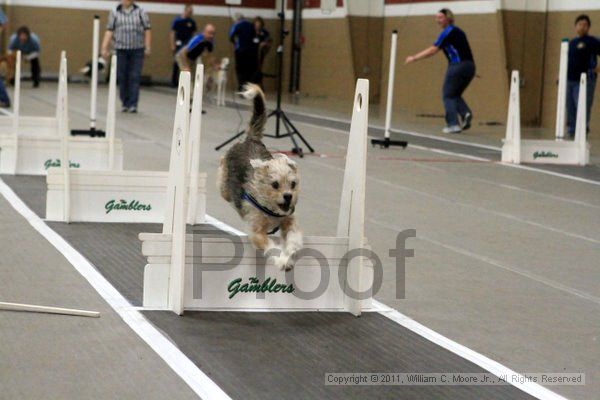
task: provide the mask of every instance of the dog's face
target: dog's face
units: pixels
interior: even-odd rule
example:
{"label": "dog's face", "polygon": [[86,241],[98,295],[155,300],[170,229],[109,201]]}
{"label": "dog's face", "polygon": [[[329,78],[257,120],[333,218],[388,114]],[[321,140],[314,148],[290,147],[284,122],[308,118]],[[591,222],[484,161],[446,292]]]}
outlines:
{"label": "dog's face", "polygon": [[274,154],[272,160],[266,160],[254,159],[250,161],[253,168],[253,174],[251,179],[248,183],[252,193],[260,203],[276,213],[286,215],[290,215],[294,210],[298,197],[300,179],[296,163],[286,156],[281,154]]}

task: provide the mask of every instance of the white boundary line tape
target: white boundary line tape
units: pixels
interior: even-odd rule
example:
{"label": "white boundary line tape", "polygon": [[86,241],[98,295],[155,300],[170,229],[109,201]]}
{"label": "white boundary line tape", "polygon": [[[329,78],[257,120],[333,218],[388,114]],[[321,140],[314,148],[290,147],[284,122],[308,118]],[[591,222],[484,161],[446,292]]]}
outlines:
{"label": "white boundary line tape", "polygon": [[[531,395],[540,399],[565,399],[565,398],[536,383],[529,382],[519,374],[507,367],[444,336],[428,328],[396,310],[374,299],[372,299],[373,307],[378,310],[378,313],[417,334],[447,350],[483,368],[497,376],[504,375],[518,376],[520,381],[525,383],[510,382],[510,384],[523,391]],[[238,235],[245,235],[244,233],[213,217],[206,215],[206,221],[216,227],[230,233]]]}
{"label": "white boundary line tape", "polygon": [[24,203],[4,181],[0,178],[0,193],[20,215],[24,217],[29,224],[62,254],[135,333],[157,353],[177,375],[181,377],[197,395],[204,399],[231,399],[228,395],[167,338],[157,329],[111,285],[94,267],[88,260],[76,250],[64,239],[54,231]]}

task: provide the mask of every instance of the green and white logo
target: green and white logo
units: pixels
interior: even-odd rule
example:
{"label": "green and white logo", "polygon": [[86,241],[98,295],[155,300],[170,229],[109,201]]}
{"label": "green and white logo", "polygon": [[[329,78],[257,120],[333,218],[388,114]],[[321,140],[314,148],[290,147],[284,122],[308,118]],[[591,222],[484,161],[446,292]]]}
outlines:
{"label": "green and white logo", "polygon": [[[61,165],[61,160],[59,159],[49,159],[44,162],[44,165],[46,170],[51,167],[60,167]],[[75,162],[69,161],[69,164],[70,168],[80,168],[80,164]]]}
{"label": "green and white logo", "polygon": [[106,214],[107,214],[114,210],[133,211],[150,211],[152,208],[150,204],[145,204],[141,203],[137,200],[132,200],[128,202],[123,199],[118,200],[120,201],[112,200],[108,201],[105,205]]}
{"label": "green and white logo", "polygon": [[533,155],[534,160],[538,158],[557,158],[559,157],[558,154],[554,153],[550,151],[535,151]]}
{"label": "green and white logo", "polygon": [[246,283],[242,283],[242,278],[237,278],[231,281],[228,286],[229,298],[230,300],[239,293],[293,293],[295,289],[293,284],[281,284],[277,283],[277,279],[267,278],[262,284],[257,277],[250,277]]}

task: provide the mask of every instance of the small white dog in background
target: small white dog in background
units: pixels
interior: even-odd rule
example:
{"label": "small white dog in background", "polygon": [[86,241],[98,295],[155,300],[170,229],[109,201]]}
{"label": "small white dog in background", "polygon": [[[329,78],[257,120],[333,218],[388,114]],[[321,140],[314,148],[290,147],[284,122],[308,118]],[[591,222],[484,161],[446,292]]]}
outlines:
{"label": "small white dog in background", "polygon": [[221,61],[219,69],[217,73],[217,80],[216,78],[217,86],[217,106],[221,106],[221,105],[225,106],[225,95],[227,83],[227,74],[230,60],[225,56]]}

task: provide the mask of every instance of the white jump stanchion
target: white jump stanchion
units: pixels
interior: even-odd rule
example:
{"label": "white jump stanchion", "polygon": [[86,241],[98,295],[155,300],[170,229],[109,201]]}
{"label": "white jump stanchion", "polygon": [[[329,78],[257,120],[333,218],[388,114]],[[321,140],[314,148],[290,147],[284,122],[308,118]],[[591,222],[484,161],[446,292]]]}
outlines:
{"label": "white jump stanchion", "polygon": [[117,86],[116,79],[117,59],[116,55],[112,55],[111,62],[111,68],[109,82],[106,125],[106,135],[109,146],[108,163],[109,162],[108,170],[113,170],[115,165],[115,145],[116,111],[116,94]]}
{"label": "white jump stanchion", "polygon": [[96,128],[97,94],[98,78],[98,69],[99,47],[99,41],[100,23],[99,16],[95,16],[93,22],[93,36],[92,55],[91,88],[90,111],[90,130],[95,130]]}
{"label": "white jump stanchion", "polygon": [[[139,223],[165,223],[166,218],[172,218],[172,211],[167,211],[166,195],[169,181],[169,172],[161,171],[84,170],[70,169],[70,214],[64,213],[66,179],[59,169],[50,168],[47,176],[46,219],[53,221]],[[194,102],[189,123],[192,129],[185,147],[191,161],[186,164],[186,177],[190,190],[184,194],[189,198],[185,203],[190,205],[187,211],[189,224],[199,224],[205,222],[206,198],[206,174],[198,171],[199,165],[202,95],[203,68],[199,67],[196,72],[197,90],[194,95]],[[112,70],[109,92],[109,107],[106,138],[110,143],[114,138],[114,110],[116,102],[116,76]]]}
{"label": "white jump stanchion", "polygon": [[520,80],[518,71],[512,71],[510,89],[508,113],[504,145],[510,145],[511,152],[502,151],[502,161],[520,164],[520,151],[521,135],[520,112]]}
{"label": "white jump stanchion", "polygon": [[557,140],[563,140],[566,122],[566,97],[567,83],[568,61],[568,49],[569,45],[567,39],[564,39],[561,43],[560,53],[559,74],[557,101],[556,123],[555,134]]}
{"label": "white jump stanchion", "polygon": [[502,148],[502,161],[516,164],[525,163],[535,163],[581,165],[589,164],[589,157],[590,147],[586,140],[586,88],[587,82],[585,74],[581,76],[575,141],[563,140],[523,140],[521,137],[519,87],[519,71],[513,71],[511,79],[511,86],[506,134]]}
{"label": "white jump stanchion", "polygon": [[59,73],[59,102],[58,106],[60,111],[59,120],[59,128],[62,133],[61,148],[61,160],[60,167],[63,178],[64,185],[63,190],[63,212],[65,222],[70,222],[70,200],[71,196],[70,189],[70,170],[69,147],[69,137],[70,139],[68,108],[68,93],[67,84],[68,74],[66,54],[63,50],[61,54],[61,59]]}
{"label": "white jump stanchion", "polygon": [[184,309],[184,296],[182,288],[185,280],[186,242],[187,199],[187,171],[189,152],[189,121],[188,116],[190,104],[190,72],[183,72],[180,76],[171,149],[171,153],[166,205],[165,210],[165,220],[162,233],[171,235],[172,239],[171,248],[171,267],[169,271],[169,292],[168,303],[173,311],[181,315]]}
{"label": "white jump stanchion", "polygon": [[16,54],[15,73],[15,86],[13,104],[13,110],[12,129],[14,152],[13,158],[8,174],[15,174],[17,170],[19,151],[19,131],[20,109],[21,76],[21,64],[22,54],[19,49]]}
{"label": "white jump stanchion", "polygon": [[190,118],[190,123],[189,127],[190,131],[189,136],[190,143],[189,148],[190,153],[188,157],[190,165],[188,169],[190,178],[190,183],[187,219],[188,224],[195,224],[196,211],[198,207],[198,184],[200,157],[201,125],[202,117],[201,119],[203,97],[204,77],[204,64],[198,63],[196,67],[193,96],[193,106]]}
{"label": "white jump stanchion", "polygon": [[371,142],[374,145],[378,145],[383,148],[387,148],[391,145],[405,147],[407,146],[407,142],[403,141],[394,141],[390,140],[391,122],[392,117],[393,101],[395,78],[395,73],[397,53],[397,42],[398,32],[394,30],[391,37],[390,59],[389,66],[387,92],[386,109],[385,122],[384,139],[372,139]]}
{"label": "white jump stanchion", "polygon": [[[351,251],[365,247],[364,226],[368,113],[368,80],[358,79],[353,106],[353,113],[336,237],[305,236],[304,247],[311,255],[299,257],[293,270],[286,272],[267,263],[261,252],[254,249],[247,236],[228,236],[205,230],[192,235],[185,235],[186,196],[177,197],[177,193],[185,193],[185,176],[179,165],[181,158],[172,158],[167,212],[162,233],[140,233],[139,237],[142,242],[142,253],[149,259],[144,271],[143,306],[149,308],[169,310],[181,315],[184,310],[262,311],[343,311],[358,315],[363,311],[371,309],[371,290],[364,290],[373,275],[373,268],[364,263],[362,257],[352,257]],[[310,291],[316,288],[321,292],[315,298],[293,293]],[[277,243],[281,242],[279,237],[270,236]],[[360,296],[352,296],[352,291],[360,293]],[[174,141],[181,136],[174,133]]]}
{"label": "white jump stanchion", "polygon": [[576,121],[576,127],[574,141],[580,155],[579,160],[579,165],[586,165],[589,161],[589,151],[587,151],[587,84],[587,75],[582,72],[580,79],[578,102]]}

